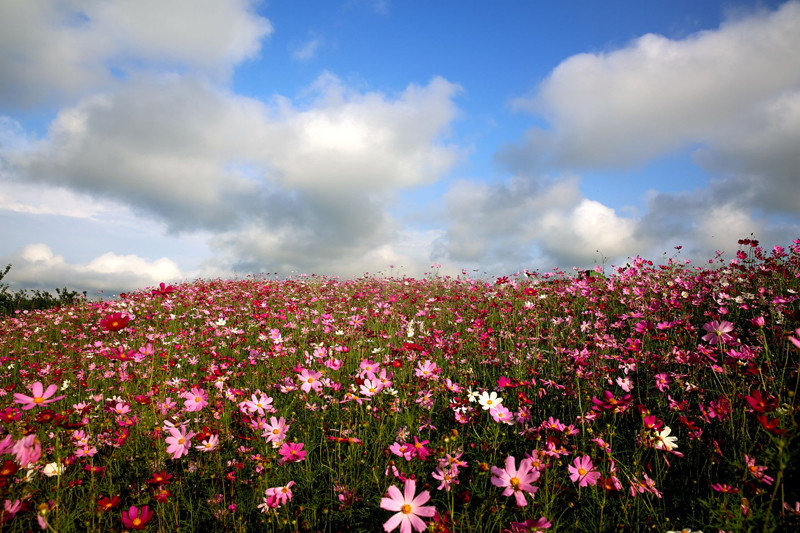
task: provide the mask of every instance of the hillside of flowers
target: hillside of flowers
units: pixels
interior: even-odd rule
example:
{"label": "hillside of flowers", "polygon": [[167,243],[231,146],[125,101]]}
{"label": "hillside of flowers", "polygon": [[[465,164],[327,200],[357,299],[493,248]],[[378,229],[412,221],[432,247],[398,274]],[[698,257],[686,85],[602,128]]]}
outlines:
{"label": "hillside of flowers", "polygon": [[800,374],[800,238],[785,249],[762,250],[757,241],[745,238],[733,257],[718,256],[699,266],[675,256],[659,264],[637,257],[602,274],[558,270],[488,279],[431,275],[426,279],[365,277],[346,281],[314,276],[203,280],[140,290],[115,299],[37,311],[19,311],[0,322],[0,532],[55,531],[309,531],[491,532],[554,531],[793,531],[800,526],[800,474],[797,394]]}

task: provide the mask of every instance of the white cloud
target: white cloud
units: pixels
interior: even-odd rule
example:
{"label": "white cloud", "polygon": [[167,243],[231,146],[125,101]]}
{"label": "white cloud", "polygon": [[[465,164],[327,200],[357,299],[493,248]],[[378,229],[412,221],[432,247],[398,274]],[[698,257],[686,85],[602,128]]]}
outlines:
{"label": "white cloud", "polygon": [[700,32],[680,41],[652,34],[638,38],[626,48],[603,54],[580,54],[563,61],[542,83],[533,97],[517,100],[517,106],[543,115],[550,123],[551,154],[542,154],[537,144],[538,136],[525,145],[527,149],[551,160],[554,164],[581,167],[611,166],[615,167],[639,164],[680,147],[696,143],[714,143],[755,106],[768,104],[800,84],[800,31],[800,2],[789,2],[774,12],[760,13],[723,24],[718,30]]}
{"label": "white cloud", "polygon": [[289,46],[292,58],[298,61],[308,61],[314,58],[323,42],[322,38],[318,37],[311,37],[310,39],[302,43]]}
{"label": "white cloud", "polygon": [[87,196],[123,205],[144,216],[155,215],[175,232],[209,231],[217,236],[210,241],[217,251],[239,269],[321,271],[326,262],[368,256],[388,241],[397,229],[387,211],[401,189],[432,183],[450,169],[462,152],[444,141],[448,127],[458,114],[453,99],[459,87],[437,77],[424,86],[411,85],[394,97],[375,92],[358,93],[326,73],[300,103],[278,95],[267,103],[229,93],[199,79],[185,76],[137,76],[117,90],[88,97],[60,113],[50,126],[47,137],[19,149],[6,149],[0,152],[7,166],[6,180],[65,188]]}
{"label": "white cloud", "polygon": [[8,282],[12,291],[21,288],[46,289],[65,287],[72,290],[86,290],[91,298],[96,292],[117,293],[148,286],[154,286],[163,281],[179,281],[185,278],[184,274],[172,260],[164,257],[152,260],[135,255],[119,255],[108,252],[85,263],[68,263],[62,255],[54,253],[48,245],[39,243],[27,245],[18,253],[7,259],[13,267],[3,282]]}
{"label": "white cloud", "polygon": [[233,66],[259,52],[261,40],[272,32],[270,21],[255,14],[251,0],[174,0],[167,2],[156,0],[119,1],[91,0],[84,1],[38,0],[33,2],[13,0],[0,3],[0,97],[4,105],[33,105],[40,102],[75,97],[96,89],[108,87],[113,79],[112,69],[135,71],[145,65],[150,69],[189,69],[196,74],[202,73],[217,79],[226,79]]}
{"label": "white cloud", "polygon": [[[509,209],[496,202],[477,202],[467,217],[453,211],[453,222],[444,241],[452,256],[478,256],[495,246],[503,257],[514,258],[538,252],[554,264],[586,263],[595,249],[612,260],[632,254],[662,254],[665,241],[684,246],[683,254],[695,258],[709,258],[715,249],[734,251],[737,240],[755,233],[763,242],[786,243],[796,236],[798,224],[773,224],[770,216],[800,214],[800,197],[792,192],[800,182],[800,41],[800,2],[793,1],[772,12],[760,11],[730,20],[715,30],[701,32],[677,41],[648,33],[621,50],[572,56],[557,66],[530,97],[518,99],[514,105],[542,116],[550,128],[531,128],[520,142],[501,148],[495,160],[518,177],[495,187],[511,193],[523,176],[538,176],[543,171],[622,169],[644,164],[677,151],[694,149],[694,159],[711,177],[708,187],[672,194],[649,192],[646,210],[636,217],[620,217],[613,209],[573,191],[571,204],[559,207],[539,202],[550,187],[521,189]],[[524,238],[510,238],[504,234],[509,224],[493,222],[499,213],[507,214],[510,221],[538,224],[540,230]],[[512,206],[538,205],[525,215]]]}

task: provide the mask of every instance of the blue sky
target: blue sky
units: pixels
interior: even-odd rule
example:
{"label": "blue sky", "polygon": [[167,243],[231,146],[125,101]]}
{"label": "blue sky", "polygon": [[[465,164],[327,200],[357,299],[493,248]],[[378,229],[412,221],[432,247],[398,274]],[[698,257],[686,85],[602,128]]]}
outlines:
{"label": "blue sky", "polygon": [[447,274],[476,270],[498,275],[537,269],[590,267],[604,259],[617,265],[638,254],[658,261],[680,244],[682,257],[700,262],[722,249],[732,258],[737,239],[754,234],[767,246],[788,244],[800,235],[800,87],[800,2],[687,1],[617,2],[477,2],[175,0],[107,1],[3,2],[0,13],[0,263],[13,265],[7,280],[15,288],[70,288],[110,294],[169,281],[264,272],[357,276],[366,272],[421,276],[435,263]]}

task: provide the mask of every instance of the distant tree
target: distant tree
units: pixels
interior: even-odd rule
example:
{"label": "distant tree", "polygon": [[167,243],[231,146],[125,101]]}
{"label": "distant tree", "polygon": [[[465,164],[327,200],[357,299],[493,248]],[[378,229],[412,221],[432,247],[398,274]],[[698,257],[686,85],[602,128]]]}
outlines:
{"label": "distant tree", "polygon": [[[45,309],[63,306],[71,306],[86,300],[86,291],[79,293],[76,291],[71,291],[66,288],[61,289],[55,288],[56,296],[47,291],[36,290],[29,294],[26,290],[21,290],[14,292],[9,292],[9,285],[0,283],[0,315],[9,315],[18,310],[28,310]],[[0,272],[0,282],[7,275],[11,268],[11,263]]]}

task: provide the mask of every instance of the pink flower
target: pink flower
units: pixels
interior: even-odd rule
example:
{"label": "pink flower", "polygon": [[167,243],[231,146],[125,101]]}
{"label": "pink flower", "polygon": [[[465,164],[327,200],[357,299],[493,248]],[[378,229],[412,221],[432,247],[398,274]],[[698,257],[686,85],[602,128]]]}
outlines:
{"label": "pink flower", "polygon": [[5,500],[4,503],[3,510],[0,514],[0,524],[5,523],[13,519],[22,507],[21,503],[19,499],[18,499],[13,502],[10,500]]}
{"label": "pink flower", "polygon": [[190,391],[182,394],[181,397],[185,399],[184,408],[186,412],[196,412],[202,410],[208,403],[208,395],[204,390],[194,387]]}
{"label": "pink flower", "polygon": [[304,443],[284,443],[279,450],[279,454],[283,457],[278,461],[282,463],[297,462],[304,460],[307,454],[307,452],[301,449],[304,447]]}
{"label": "pink flower", "polygon": [[384,530],[388,533],[400,526],[400,533],[411,533],[413,527],[418,533],[426,530],[426,524],[419,516],[432,517],[436,513],[434,506],[423,506],[430,498],[429,491],[423,491],[415,497],[416,487],[416,481],[412,479],[406,479],[403,493],[394,485],[390,486],[386,497],[381,499],[380,508],[396,512],[384,525]]}
{"label": "pink flower", "polygon": [[406,443],[402,443],[394,442],[389,448],[390,451],[396,455],[405,458],[408,462],[414,457],[415,451],[413,445]]}
{"label": "pink flower", "polygon": [[762,482],[766,484],[771,485],[774,480],[771,476],[766,475],[767,467],[765,466],[759,466],[755,464],[755,459],[750,457],[745,454],[745,458],[747,470],[757,479]]}
{"label": "pink flower", "polygon": [[269,397],[265,394],[261,392],[260,396],[254,393],[251,397],[252,398],[244,403],[249,415],[257,412],[259,416],[264,416],[265,410],[274,412],[275,411],[272,407],[273,398]]}
{"label": "pink flower", "polygon": [[513,414],[509,409],[502,405],[498,405],[498,406],[490,409],[489,411],[494,421],[498,423],[502,423],[510,425],[514,425],[514,418]]}
{"label": "pink flower", "polygon": [[208,438],[203,440],[201,444],[195,446],[196,449],[206,453],[214,451],[218,447],[219,439],[218,435],[214,434]]}
{"label": "pink flower", "polygon": [[301,382],[301,390],[309,393],[312,389],[318,393],[322,388],[322,384],[319,380],[322,376],[322,372],[316,372],[303,369],[301,373],[298,374],[298,378]]}
{"label": "pink flower", "polygon": [[143,506],[140,511],[136,506],[131,506],[128,511],[122,511],[122,522],[124,527],[126,528],[138,530],[143,530],[152,517],[153,513],[148,506]]}
{"label": "pink flower", "polygon": [[800,349],[800,328],[799,328],[795,331],[795,336],[796,334],[798,338],[793,337],[789,337],[789,339],[796,348]]}
{"label": "pink flower", "polygon": [[436,378],[440,370],[436,364],[436,363],[429,360],[425,360],[424,362],[418,362],[418,365],[415,371],[415,376],[424,379],[431,379]]}
{"label": "pink flower", "polygon": [[442,467],[440,466],[430,475],[441,482],[437,489],[438,490],[442,490],[451,491],[451,485],[460,483],[457,478],[458,472],[458,468]]}
{"label": "pink flower", "polygon": [[29,410],[35,407],[46,405],[64,398],[64,395],[53,398],[51,398],[58,388],[56,384],[49,385],[45,391],[42,383],[37,381],[31,387],[32,396],[28,396],[20,393],[14,393],[14,401],[23,405],[22,410]]}
{"label": "pink flower", "polygon": [[601,474],[595,469],[589,455],[585,455],[575,459],[572,465],[567,466],[570,473],[571,481],[578,482],[580,487],[584,487],[588,485],[594,486]]}
{"label": "pink flower", "polygon": [[734,339],[734,337],[728,334],[734,329],[734,325],[730,322],[726,321],[719,322],[715,320],[704,325],[703,328],[710,333],[702,337],[702,340],[706,341],[713,345],[720,343],[727,343]]}
{"label": "pink flower", "polygon": [[265,490],[265,497],[263,503],[258,506],[264,512],[271,508],[276,508],[286,503],[292,499],[293,495],[291,488],[295,483],[294,481],[290,481],[287,485],[279,487],[273,487]]}
{"label": "pink flower", "polygon": [[16,442],[12,449],[12,453],[16,455],[17,463],[22,467],[27,467],[28,464],[36,462],[41,456],[41,445],[36,435],[32,434],[33,435],[28,435]]}
{"label": "pink flower", "polygon": [[527,506],[527,501],[525,497],[525,493],[533,494],[539,489],[531,484],[539,478],[540,474],[532,465],[530,459],[523,459],[518,470],[515,465],[516,460],[512,455],[506,458],[505,469],[501,469],[493,465],[491,471],[493,475],[491,483],[496,486],[505,488],[502,494],[504,496],[509,496],[513,494],[519,507]]}
{"label": "pink flower", "polygon": [[172,459],[177,459],[184,455],[188,455],[188,452],[191,445],[191,439],[194,435],[194,432],[190,431],[187,434],[185,426],[181,426],[180,429],[173,427],[168,428],[171,435],[165,439],[167,444],[168,444],[167,453],[172,455]]}
{"label": "pink flower", "polygon": [[526,520],[523,522],[511,522],[510,528],[502,530],[501,533],[520,533],[526,531],[530,531],[539,532],[552,526],[552,523],[547,520],[546,517],[542,516],[538,520],[530,519]]}
{"label": "pink flower", "polygon": [[289,428],[283,416],[278,420],[274,416],[270,418],[270,424],[266,425],[262,437],[266,437],[268,442],[282,442],[285,438]]}

